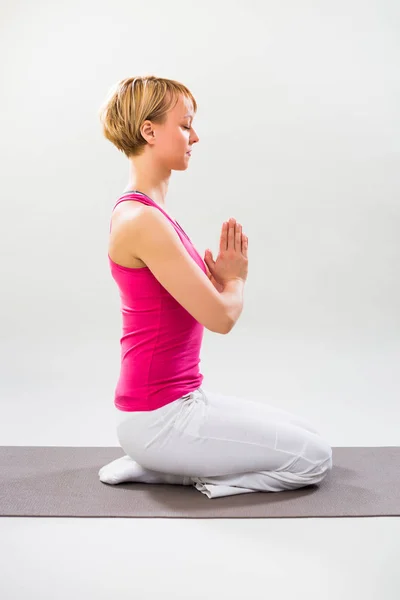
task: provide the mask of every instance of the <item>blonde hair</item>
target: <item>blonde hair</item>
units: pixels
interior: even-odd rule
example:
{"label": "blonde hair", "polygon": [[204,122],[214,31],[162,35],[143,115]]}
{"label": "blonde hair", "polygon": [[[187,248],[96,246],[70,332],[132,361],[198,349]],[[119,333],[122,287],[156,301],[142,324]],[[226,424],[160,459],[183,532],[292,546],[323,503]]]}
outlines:
{"label": "blonde hair", "polygon": [[194,113],[197,111],[197,103],[189,89],[181,83],[174,80],[149,76],[140,76],[123,79],[112,87],[99,111],[104,136],[129,158],[131,156],[140,156],[144,151],[147,142],[139,131],[144,121],[148,120],[161,125],[166,122],[168,111],[174,108],[179,99],[180,93],[193,102]]}

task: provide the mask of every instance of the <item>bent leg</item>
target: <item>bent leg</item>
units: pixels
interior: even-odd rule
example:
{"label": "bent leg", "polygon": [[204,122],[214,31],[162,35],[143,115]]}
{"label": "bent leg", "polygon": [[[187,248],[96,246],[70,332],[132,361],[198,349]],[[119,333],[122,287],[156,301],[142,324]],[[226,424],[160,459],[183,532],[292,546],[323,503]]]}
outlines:
{"label": "bent leg", "polygon": [[[332,466],[332,449],[320,436],[304,426],[304,421],[284,411],[236,397],[207,392],[199,388],[187,398],[176,403],[164,411],[152,411],[157,414],[146,414],[146,422],[133,429],[123,430],[120,441],[124,451],[145,468],[161,472],[189,476],[198,489],[210,497],[255,491],[280,491],[299,488],[320,482]],[[132,420],[132,425],[139,422]]]}

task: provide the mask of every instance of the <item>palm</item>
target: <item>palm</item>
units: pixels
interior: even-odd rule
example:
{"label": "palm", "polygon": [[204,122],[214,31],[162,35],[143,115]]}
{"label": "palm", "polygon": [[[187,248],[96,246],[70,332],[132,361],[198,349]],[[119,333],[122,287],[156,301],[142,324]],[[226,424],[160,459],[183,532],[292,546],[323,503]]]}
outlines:
{"label": "palm", "polygon": [[206,264],[205,267],[206,265],[207,275],[211,282],[220,294],[222,292],[223,288],[223,286],[217,282],[213,276],[211,274],[207,266]]}

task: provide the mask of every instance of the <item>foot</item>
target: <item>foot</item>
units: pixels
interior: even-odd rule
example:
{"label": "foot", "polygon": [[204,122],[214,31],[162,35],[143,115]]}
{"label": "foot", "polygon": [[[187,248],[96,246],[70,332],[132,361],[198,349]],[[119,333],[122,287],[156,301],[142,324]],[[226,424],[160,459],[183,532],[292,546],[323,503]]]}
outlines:
{"label": "foot", "polygon": [[135,461],[130,456],[126,455],[102,467],[98,473],[101,482],[114,485],[124,482],[131,482],[150,483],[155,484],[159,483],[181,485],[192,485],[191,477],[179,475],[168,474],[150,470],[144,468]]}

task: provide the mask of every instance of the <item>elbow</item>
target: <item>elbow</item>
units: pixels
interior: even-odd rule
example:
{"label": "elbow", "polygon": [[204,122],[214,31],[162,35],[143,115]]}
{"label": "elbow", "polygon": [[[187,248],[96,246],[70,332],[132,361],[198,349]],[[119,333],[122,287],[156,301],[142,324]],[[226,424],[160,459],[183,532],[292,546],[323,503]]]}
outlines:
{"label": "elbow", "polygon": [[232,329],[233,328],[235,323],[231,320],[228,320],[225,324],[223,329],[220,333],[224,335],[228,334]]}
{"label": "elbow", "polygon": [[234,324],[226,321],[220,321],[220,322],[212,327],[208,327],[208,329],[214,333],[221,334],[219,335],[224,335],[228,334],[231,330]]}

